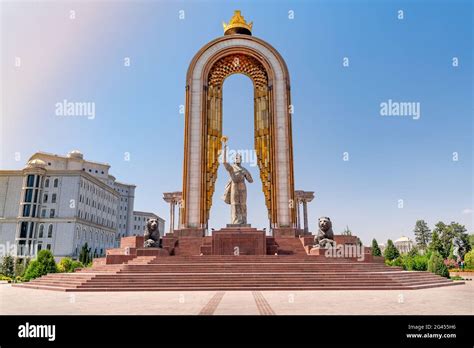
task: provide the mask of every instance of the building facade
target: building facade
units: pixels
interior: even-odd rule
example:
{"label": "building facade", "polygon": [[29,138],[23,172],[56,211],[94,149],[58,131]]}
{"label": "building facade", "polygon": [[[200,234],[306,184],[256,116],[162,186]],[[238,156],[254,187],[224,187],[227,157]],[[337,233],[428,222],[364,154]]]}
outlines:
{"label": "building facade", "polygon": [[412,248],[413,250],[414,245],[413,241],[407,237],[405,236],[403,236],[393,242],[395,246],[401,254],[403,254],[408,253]]}
{"label": "building facade", "polygon": [[94,256],[104,255],[107,248],[114,247],[120,237],[133,234],[133,210],[135,186],[117,182],[113,176],[109,174],[110,165],[85,160],[79,151],[72,151],[66,156],[62,156],[40,152],[31,156],[25,168],[21,170],[0,170],[0,243],[19,257],[33,257],[40,249],[50,249],[57,258],[68,256],[77,257],[83,245],[87,244]]}
{"label": "building facade", "polygon": [[147,223],[150,219],[154,219],[158,220],[158,229],[161,237],[164,235],[165,224],[165,220],[153,213],[147,212],[137,211],[133,211],[133,227],[131,231],[131,235],[143,235],[146,228]]}

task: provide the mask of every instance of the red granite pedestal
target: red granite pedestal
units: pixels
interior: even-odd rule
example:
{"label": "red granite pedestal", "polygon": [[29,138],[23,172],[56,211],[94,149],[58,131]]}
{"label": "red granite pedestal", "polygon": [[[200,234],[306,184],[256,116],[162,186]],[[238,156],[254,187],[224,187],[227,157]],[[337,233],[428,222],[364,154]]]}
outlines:
{"label": "red granite pedestal", "polygon": [[212,255],[267,255],[266,238],[266,232],[258,229],[249,227],[228,227],[217,231],[213,231],[212,238]]}
{"label": "red granite pedestal", "polygon": [[169,256],[168,250],[159,248],[143,248],[144,240],[144,236],[132,236],[130,237],[125,237],[121,238],[120,248],[107,249],[106,254],[105,260],[105,264],[121,264],[129,261],[139,256]]}

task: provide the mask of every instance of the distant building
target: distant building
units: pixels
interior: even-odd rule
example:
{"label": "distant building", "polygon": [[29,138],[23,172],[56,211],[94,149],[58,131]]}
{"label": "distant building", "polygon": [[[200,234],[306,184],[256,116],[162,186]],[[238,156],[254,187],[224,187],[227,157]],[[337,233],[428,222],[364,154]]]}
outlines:
{"label": "distant building", "polygon": [[380,243],[382,244],[378,244],[379,248],[379,250],[380,248],[382,255],[384,251],[386,246],[384,245],[386,244]]}
{"label": "distant building", "polygon": [[147,222],[151,219],[158,219],[158,229],[161,237],[164,235],[165,220],[153,213],[148,212],[134,211],[133,214],[133,229],[131,230],[131,234],[136,235],[143,235],[144,231],[145,231]]}
{"label": "distant building", "polygon": [[111,183],[115,190],[120,195],[118,209],[117,217],[118,225],[118,229],[117,240],[120,240],[120,238],[126,236],[133,235],[133,217],[134,201],[135,185],[130,185],[122,183],[116,181]]}
{"label": "distant building", "polygon": [[405,236],[403,236],[398,239],[394,241],[394,244],[400,253],[407,253],[413,248],[414,244],[412,240]]}
{"label": "distant building", "polygon": [[83,154],[78,151],[72,151],[67,156],[63,156],[39,152],[30,157],[25,168],[21,170],[0,170],[0,244],[16,246],[16,253],[18,257],[34,256],[37,250],[50,249],[56,257],[72,256],[77,257],[83,245],[87,243],[94,255],[105,255],[105,250],[115,246],[120,237],[133,234],[133,211],[135,186],[117,182],[114,176],[109,174],[110,165],[103,163],[84,160]]}

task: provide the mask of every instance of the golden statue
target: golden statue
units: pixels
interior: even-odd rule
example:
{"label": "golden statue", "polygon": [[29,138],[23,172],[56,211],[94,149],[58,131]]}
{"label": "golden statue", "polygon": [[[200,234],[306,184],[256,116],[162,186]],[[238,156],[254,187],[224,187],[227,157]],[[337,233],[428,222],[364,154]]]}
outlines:
{"label": "golden statue", "polygon": [[234,164],[227,163],[227,137],[223,136],[222,139],[224,151],[223,154],[223,163],[225,168],[229,172],[230,178],[226,185],[224,194],[222,198],[226,204],[231,204],[231,224],[236,225],[247,225],[247,208],[246,204],[247,196],[247,192],[245,180],[246,180],[250,183],[254,182],[250,173],[250,172],[241,165],[242,159],[241,154],[237,153],[236,155]]}

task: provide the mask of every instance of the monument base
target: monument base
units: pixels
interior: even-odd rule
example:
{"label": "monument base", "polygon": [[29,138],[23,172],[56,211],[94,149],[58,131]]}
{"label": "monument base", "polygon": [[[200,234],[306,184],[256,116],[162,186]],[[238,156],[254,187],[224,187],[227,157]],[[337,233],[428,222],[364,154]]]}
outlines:
{"label": "monument base", "polygon": [[295,238],[297,235],[297,230],[296,228],[286,227],[282,227],[278,228],[274,228],[273,231],[273,236],[279,238]]}
{"label": "monument base", "polygon": [[105,260],[104,264],[122,264],[131,260],[139,256],[154,256],[158,257],[169,256],[168,250],[163,248],[144,248],[144,236],[131,236],[129,237],[121,237],[120,248],[107,249],[106,254]]}
{"label": "monument base", "polygon": [[249,227],[243,227],[240,224],[239,227],[227,227],[217,231],[213,231],[212,236],[212,255],[267,255],[266,236],[265,231]]}
{"label": "monument base", "polygon": [[195,238],[200,237],[204,237],[206,231],[202,228],[182,228],[184,229],[175,230],[173,231],[173,235],[178,238],[187,237],[193,237]]}
{"label": "monument base", "polygon": [[251,226],[251,224],[226,224],[226,227],[229,228],[250,228]]}

